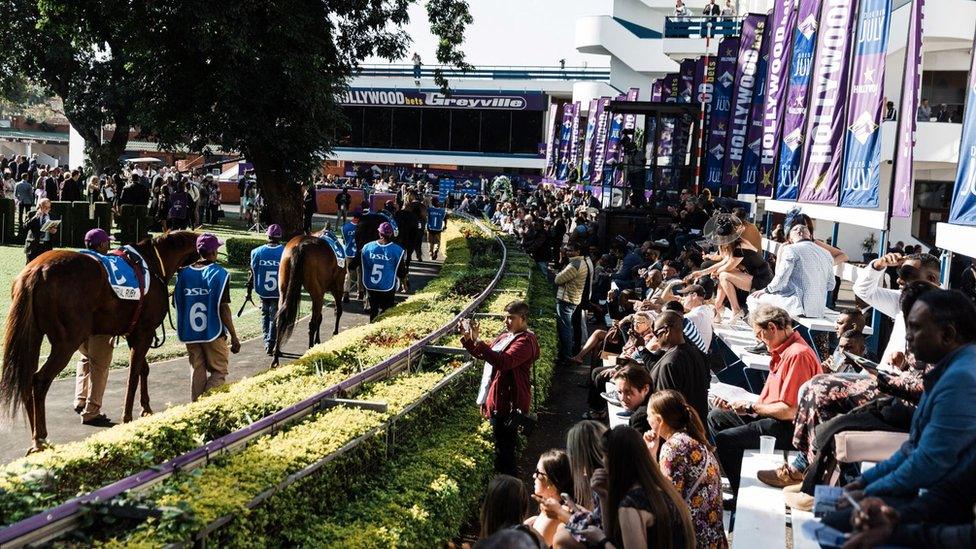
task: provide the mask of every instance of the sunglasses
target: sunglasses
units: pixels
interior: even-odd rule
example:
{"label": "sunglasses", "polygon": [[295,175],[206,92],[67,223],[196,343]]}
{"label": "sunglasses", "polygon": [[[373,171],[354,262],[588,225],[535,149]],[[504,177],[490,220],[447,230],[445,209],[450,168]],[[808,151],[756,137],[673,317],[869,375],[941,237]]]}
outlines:
{"label": "sunglasses", "polygon": [[535,478],[539,479],[546,478],[547,474],[544,472],[537,470],[535,471],[534,471],[532,476]]}
{"label": "sunglasses", "polygon": [[665,326],[654,330],[653,333],[655,337],[663,337],[661,336],[669,331],[669,327]]}

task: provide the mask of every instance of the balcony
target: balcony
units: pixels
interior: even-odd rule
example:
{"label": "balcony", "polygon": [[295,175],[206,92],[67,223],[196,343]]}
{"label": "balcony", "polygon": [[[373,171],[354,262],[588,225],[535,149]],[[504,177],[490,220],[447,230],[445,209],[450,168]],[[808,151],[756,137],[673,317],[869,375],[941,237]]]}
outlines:
{"label": "balcony", "polygon": [[[551,80],[574,81],[606,81],[610,74],[609,68],[601,67],[594,68],[584,67],[530,66],[479,66],[466,71],[447,66],[437,67],[422,66],[421,71],[421,79],[433,79],[437,68],[441,70],[444,76],[449,79],[482,80]],[[414,78],[414,68],[412,64],[374,64],[372,65],[362,65],[355,76],[359,77]]]}
{"label": "balcony", "polygon": [[[915,162],[955,165],[958,161],[958,155],[961,137],[962,123],[931,122],[917,122],[916,141],[914,148],[914,158]],[[882,160],[888,161],[892,160],[897,129],[897,123],[893,121],[887,121],[882,123]]]}
{"label": "balcony", "polygon": [[678,65],[663,53],[661,32],[616,17],[605,15],[583,17],[577,19],[575,33],[575,48],[582,53],[614,56],[634,71],[653,77],[658,77],[668,72],[678,71]]}

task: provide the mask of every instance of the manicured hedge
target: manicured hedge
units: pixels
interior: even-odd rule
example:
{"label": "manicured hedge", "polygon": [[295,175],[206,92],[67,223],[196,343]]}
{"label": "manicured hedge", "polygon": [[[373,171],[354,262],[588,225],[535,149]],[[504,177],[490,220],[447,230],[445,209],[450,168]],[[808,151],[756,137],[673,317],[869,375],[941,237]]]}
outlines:
{"label": "manicured hedge", "polygon": [[227,239],[225,243],[228,264],[234,266],[246,268],[250,266],[250,255],[252,250],[266,243],[266,239],[250,238],[233,237]]}
{"label": "manicured hedge", "polygon": [[32,515],[81,493],[91,490],[191,450],[208,441],[243,427],[262,417],[300,401],[336,383],[362,367],[374,364],[407,346],[448,320],[470,301],[470,296],[451,295],[450,290],[464,274],[471,255],[459,229],[466,225],[460,222],[450,224],[445,236],[448,260],[437,277],[421,291],[387,312],[376,323],[349,329],[316,347],[295,363],[241,381],[194,403],[172,407],[161,413],[103,431],[82,441],[61,445],[16,461],[0,469],[0,524],[8,524]]}

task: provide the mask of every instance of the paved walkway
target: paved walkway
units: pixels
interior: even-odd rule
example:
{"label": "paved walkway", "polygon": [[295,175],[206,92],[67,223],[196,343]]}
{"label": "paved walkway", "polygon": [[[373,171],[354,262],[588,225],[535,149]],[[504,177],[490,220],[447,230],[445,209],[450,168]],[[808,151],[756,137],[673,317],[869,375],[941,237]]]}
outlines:
{"label": "paved walkway", "polygon": [[[48,440],[54,444],[83,439],[101,428],[82,425],[80,417],[74,413],[74,378],[55,380],[47,397]],[[151,364],[149,379],[151,406],[158,413],[170,406],[190,402],[190,368],[186,357],[181,357]],[[265,352],[261,337],[242,342],[242,350],[236,355],[231,355],[228,383],[263,372],[269,367],[270,359]],[[24,455],[32,439],[22,410],[10,425],[0,427],[0,462],[7,463]],[[121,421],[128,369],[115,369],[110,371],[102,410],[112,420]],[[419,290],[436,275],[442,262],[443,254],[439,262],[415,261],[411,264],[410,289]],[[299,321],[290,340],[282,351],[299,356],[307,350],[307,337],[308,317]],[[368,323],[368,316],[364,313],[360,302],[354,300],[345,305],[339,330]],[[323,341],[330,339],[334,320],[331,307],[326,305],[321,332]],[[137,418],[141,410],[137,393],[133,413]],[[282,357],[282,363],[286,364],[292,360]],[[168,337],[175,337],[171,330],[167,329]],[[232,304],[235,313],[240,304]],[[405,295],[400,293],[398,300],[405,299]],[[69,364],[68,368],[74,368],[74,364]]]}

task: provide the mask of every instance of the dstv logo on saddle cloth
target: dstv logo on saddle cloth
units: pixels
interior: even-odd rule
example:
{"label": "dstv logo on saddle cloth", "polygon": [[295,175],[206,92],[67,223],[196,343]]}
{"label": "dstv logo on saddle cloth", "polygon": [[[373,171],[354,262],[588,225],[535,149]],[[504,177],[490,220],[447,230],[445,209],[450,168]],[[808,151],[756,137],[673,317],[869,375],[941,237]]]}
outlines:
{"label": "dstv logo on saddle cloth", "polygon": [[279,261],[271,260],[259,260],[258,262],[259,266],[276,267],[280,265]]}
{"label": "dstv logo on saddle cloth", "polygon": [[185,296],[205,296],[211,293],[209,288],[185,288]]}

